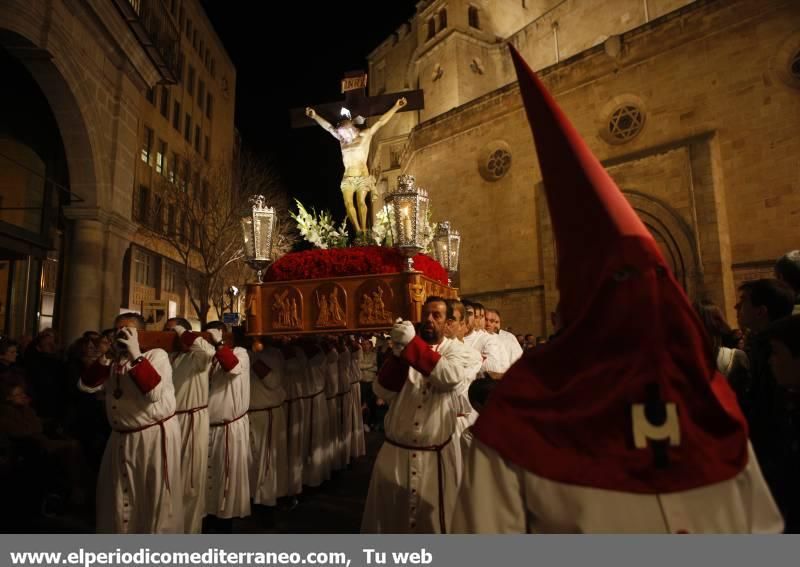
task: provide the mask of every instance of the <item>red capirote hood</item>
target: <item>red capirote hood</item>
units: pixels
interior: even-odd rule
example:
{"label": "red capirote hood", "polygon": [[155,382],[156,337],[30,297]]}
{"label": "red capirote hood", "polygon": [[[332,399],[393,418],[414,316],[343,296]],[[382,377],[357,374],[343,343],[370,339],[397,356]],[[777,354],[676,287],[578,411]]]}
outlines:
{"label": "red capirote hood", "polygon": [[505,374],[474,427],[476,437],[510,461],[542,477],[569,484],[638,493],[662,493],[687,490],[733,478],[747,465],[747,428],[732,392],[707,356],[706,335],[683,290],[670,271],[652,236],[595,156],[519,53],[511,46],[521,94],[533,134],[556,243],[560,309],[565,328],[559,336],[544,346],[529,351]]}

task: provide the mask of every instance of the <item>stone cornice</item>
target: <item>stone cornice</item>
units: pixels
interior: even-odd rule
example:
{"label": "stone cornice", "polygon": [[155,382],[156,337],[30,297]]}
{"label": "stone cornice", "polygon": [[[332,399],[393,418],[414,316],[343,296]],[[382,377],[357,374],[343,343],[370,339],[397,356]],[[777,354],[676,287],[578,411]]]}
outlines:
{"label": "stone cornice", "polygon": [[98,207],[64,207],[63,212],[65,218],[72,221],[88,220],[100,222],[104,229],[126,240],[130,240],[139,226],[116,212],[110,212]]}

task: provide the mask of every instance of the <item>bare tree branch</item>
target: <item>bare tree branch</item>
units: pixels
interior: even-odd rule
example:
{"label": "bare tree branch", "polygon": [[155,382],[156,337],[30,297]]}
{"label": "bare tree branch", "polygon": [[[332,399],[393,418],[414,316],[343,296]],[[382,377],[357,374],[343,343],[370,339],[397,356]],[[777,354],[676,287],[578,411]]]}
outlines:
{"label": "bare tree branch", "polygon": [[[264,195],[268,203],[275,208],[280,220],[287,217],[288,199],[275,169],[268,162],[243,150],[232,168],[221,164],[210,164],[197,157],[179,159],[167,176],[163,177],[147,198],[140,198],[138,214],[146,239],[166,243],[180,261],[183,274],[183,282],[191,304],[201,323],[206,324],[212,305],[220,317],[226,291],[230,285],[241,285],[249,276],[243,260],[241,218],[250,208],[248,197],[258,194]],[[286,222],[280,222],[275,234],[274,253],[278,256],[291,249],[297,237]]]}

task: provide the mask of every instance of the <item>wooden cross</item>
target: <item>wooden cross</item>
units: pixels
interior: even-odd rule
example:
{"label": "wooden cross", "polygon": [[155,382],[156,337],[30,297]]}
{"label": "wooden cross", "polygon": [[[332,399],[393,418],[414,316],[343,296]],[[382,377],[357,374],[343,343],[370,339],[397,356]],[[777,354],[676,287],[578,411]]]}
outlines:
{"label": "wooden cross", "polygon": [[[357,116],[368,117],[382,115],[392,107],[398,98],[403,97],[407,99],[408,104],[398,112],[424,109],[424,99],[422,90],[412,90],[395,93],[389,93],[370,97],[366,93],[367,75],[362,69],[345,73],[342,83],[342,92],[345,96],[345,100],[312,106],[316,112],[334,125],[341,120],[341,109],[345,108],[349,110],[354,120]],[[316,122],[305,115],[305,107],[290,109],[291,124],[293,128],[300,128],[310,126],[316,126]]]}

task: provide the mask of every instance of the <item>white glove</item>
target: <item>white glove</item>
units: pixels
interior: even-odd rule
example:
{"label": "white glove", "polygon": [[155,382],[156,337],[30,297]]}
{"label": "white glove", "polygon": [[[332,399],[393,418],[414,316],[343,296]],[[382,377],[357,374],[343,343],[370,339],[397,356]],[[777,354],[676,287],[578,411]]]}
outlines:
{"label": "white glove", "polygon": [[211,337],[212,341],[215,346],[221,344],[223,340],[223,335],[221,329],[209,329],[208,332]]}
{"label": "white glove", "polygon": [[393,351],[397,356],[401,352],[416,335],[415,329],[413,325],[410,321],[403,321],[401,322],[395,323],[390,333],[393,344]]}
{"label": "white glove", "polygon": [[392,345],[392,351],[393,355],[398,357],[401,355],[403,348],[398,345],[394,343]]}
{"label": "white glove", "polygon": [[138,339],[138,330],[134,327],[122,327],[121,334],[126,338],[118,338],[117,341],[125,346],[132,360],[135,360],[142,356]]}
{"label": "white glove", "polygon": [[175,325],[172,329],[179,337],[187,330],[183,327],[179,325]]}

